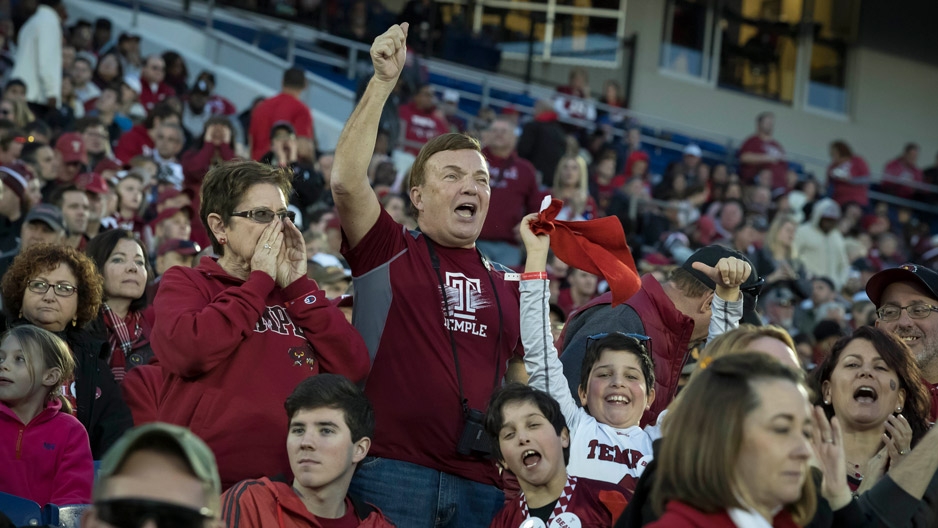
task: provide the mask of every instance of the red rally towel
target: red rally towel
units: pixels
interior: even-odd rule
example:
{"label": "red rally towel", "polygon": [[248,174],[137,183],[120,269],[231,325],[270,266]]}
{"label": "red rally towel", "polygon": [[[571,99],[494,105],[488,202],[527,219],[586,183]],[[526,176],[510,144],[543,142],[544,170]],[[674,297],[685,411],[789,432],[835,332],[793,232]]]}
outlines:
{"label": "red rally towel", "polygon": [[535,234],[546,234],[551,236],[551,248],[559,259],[571,266],[603,277],[609,284],[613,298],[612,305],[615,306],[626,301],[640,289],[641,283],[638,272],[626,241],[625,235],[620,222],[617,217],[607,217],[584,221],[560,221],[554,220],[564,205],[560,200],[552,199],[550,205],[541,211],[537,220],[530,225]]}

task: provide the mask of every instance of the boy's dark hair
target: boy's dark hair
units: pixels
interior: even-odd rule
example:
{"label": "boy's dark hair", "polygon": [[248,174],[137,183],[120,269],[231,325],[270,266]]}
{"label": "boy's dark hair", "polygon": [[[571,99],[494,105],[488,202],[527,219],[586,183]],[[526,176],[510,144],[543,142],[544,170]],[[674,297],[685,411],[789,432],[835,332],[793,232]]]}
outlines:
{"label": "boy's dark hair", "polygon": [[51,137],[52,131],[48,124],[41,120],[34,120],[25,126],[24,130],[27,135],[41,135],[47,138]]}
{"label": "boy's dark hair", "polygon": [[[513,381],[494,392],[488,404],[487,410],[484,421],[485,430],[492,440],[492,453],[496,460],[501,461],[503,457],[499,443],[499,434],[504,422],[503,408],[510,403],[530,403],[537,407],[553,427],[558,437],[567,428],[567,424],[557,401],[545,392]],[[564,464],[569,464],[569,446],[563,449]]]}
{"label": "boy's dark hair", "polygon": [[164,101],[157,104],[148,114],[144,121],[144,125],[147,130],[152,130],[156,125],[155,120],[158,118],[162,121],[169,117],[174,116],[181,119],[181,118],[174,108],[168,103]]}
{"label": "boy's dark hair", "polygon": [[624,351],[634,354],[638,359],[646,384],[646,397],[650,394],[650,390],[655,386],[654,362],[645,345],[637,339],[618,332],[614,332],[596,340],[590,339],[581,365],[579,389],[587,389],[592,368],[601,356],[602,352],[607,350]]}
{"label": "boy's dark hair", "polygon": [[302,89],[306,87],[306,83],[305,70],[298,67],[291,67],[284,72],[282,80],[282,86],[287,88],[298,89]]}
{"label": "boy's dark hair", "polygon": [[13,86],[19,86],[25,88],[26,88],[26,84],[25,83],[22,79],[18,78],[14,78],[9,80],[6,84],[4,88],[4,90],[8,89]]}
{"label": "boy's dark hair", "polygon": [[37,141],[24,144],[20,157],[20,159],[26,163],[31,164],[37,163],[37,152],[43,148],[48,147],[48,145]]}
{"label": "boy's dark hair", "polygon": [[74,124],[74,129],[76,132],[83,133],[89,128],[94,127],[101,127],[105,126],[101,119],[95,116],[88,116],[77,119]]}
{"label": "boy's dark hair", "polygon": [[49,197],[48,202],[61,209],[64,201],[64,195],[68,192],[80,192],[84,193],[84,191],[73,184],[67,184],[69,185],[59,186],[53,191]]}
{"label": "boy's dark hair", "polygon": [[286,399],[284,405],[289,423],[300,410],[312,410],[325,407],[342,411],[346,424],[350,430],[352,443],[357,442],[365,437],[372,438],[375,424],[374,413],[371,403],[360,389],[344,376],[335,374],[321,374],[304,379]]}
{"label": "boy's dark hair", "polygon": [[103,95],[103,91],[112,91],[115,93],[116,103],[123,103],[123,93],[121,89],[121,84],[118,82],[111,82],[103,85],[100,89]]}

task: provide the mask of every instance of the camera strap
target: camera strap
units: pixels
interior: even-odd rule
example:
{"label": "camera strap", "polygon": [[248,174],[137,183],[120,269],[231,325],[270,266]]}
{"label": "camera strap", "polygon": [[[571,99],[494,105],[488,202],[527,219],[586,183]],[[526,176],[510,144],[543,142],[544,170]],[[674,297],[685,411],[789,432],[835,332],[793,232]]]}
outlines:
{"label": "camera strap", "polygon": [[[458,352],[454,333],[449,323],[450,307],[447,293],[440,267],[440,262],[435,249],[435,245],[429,237],[423,234],[427,247],[428,254],[433,268],[437,276],[444,307],[444,325],[448,331],[449,339],[454,360],[460,401],[464,416],[468,416],[470,408],[468,400],[464,395]],[[502,335],[503,315],[498,290],[491,273],[491,264],[482,252],[475,248],[486,270],[487,275],[494,294],[498,312],[499,326],[494,353],[495,363],[495,371],[492,392],[498,387],[500,368],[499,359],[499,347]]]}

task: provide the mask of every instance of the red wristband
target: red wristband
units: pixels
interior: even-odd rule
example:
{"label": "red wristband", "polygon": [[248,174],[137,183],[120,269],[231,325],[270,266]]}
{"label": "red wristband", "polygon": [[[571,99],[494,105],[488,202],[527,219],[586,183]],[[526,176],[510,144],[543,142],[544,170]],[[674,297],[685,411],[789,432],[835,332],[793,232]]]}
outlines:
{"label": "red wristband", "polygon": [[539,272],[525,272],[520,275],[521,280],[544,280],[548,279],[547,271],[541,271]]}

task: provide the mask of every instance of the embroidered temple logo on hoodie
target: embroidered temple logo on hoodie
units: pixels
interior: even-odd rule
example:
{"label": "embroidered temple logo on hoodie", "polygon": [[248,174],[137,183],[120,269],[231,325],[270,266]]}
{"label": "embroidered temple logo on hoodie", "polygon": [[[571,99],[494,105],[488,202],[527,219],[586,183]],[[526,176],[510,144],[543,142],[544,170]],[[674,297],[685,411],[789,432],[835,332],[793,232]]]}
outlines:
{"label": "embroidered temple logo on hoodie", "polygon": [[477,278],[470,278],[461,273],[446,272],[446,288],[448,311],[445,323],[448,330],[466,333],[482,337],[487,337],[487,325],[478,323],[476,315],[478,310],[488,307],[491,303],[482,296],[481,280]]}
{"label": "embroidered temple logo on hoodie", "polygon": [[295,326],[286,311],[282,306],[267,306],[264,312],[256,324],[255,328],[255,332],[262,333],[269,331],[282,335],[288,336],[292,335],[297,337],[306,338],[301,329]]}

